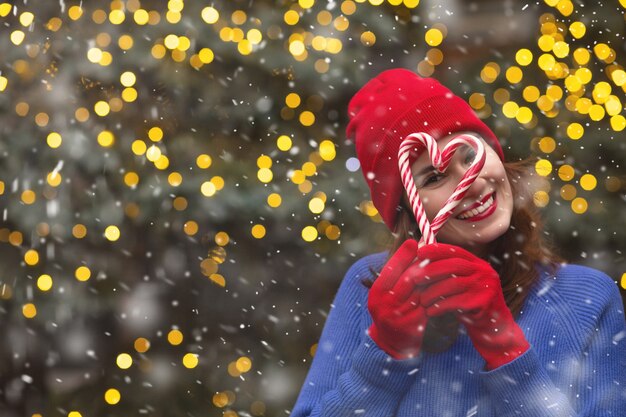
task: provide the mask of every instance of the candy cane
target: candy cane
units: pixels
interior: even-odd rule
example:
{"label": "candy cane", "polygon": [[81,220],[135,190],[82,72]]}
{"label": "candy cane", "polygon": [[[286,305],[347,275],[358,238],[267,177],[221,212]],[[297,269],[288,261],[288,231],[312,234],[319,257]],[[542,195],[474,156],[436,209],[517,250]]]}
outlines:
{"label": "candy cane", "polygon": [[[453,138],[444,148],[441,153],[435,139],[427,133],[420,132],[408,135],[401,143],[398,153],[398,162],[403,183],[408,195],[415,218],[422,234],[419,244],[420,247],[426,244],[436,243],[435,236],[456,208],[478,176],[484,165],[486,157],[484,146],[481,140],[469,134],[463,134]],[[476,156],[453,193],[439,211],[431,223],[427,217],[411,172],[410,164],[425,148],[428,152],[433,167],[441,172],[445,172],[454,154],[459,147],[466,144],[472,146],[476,152]],[[418,152],[411,160],[411,153],[414,149]]]}

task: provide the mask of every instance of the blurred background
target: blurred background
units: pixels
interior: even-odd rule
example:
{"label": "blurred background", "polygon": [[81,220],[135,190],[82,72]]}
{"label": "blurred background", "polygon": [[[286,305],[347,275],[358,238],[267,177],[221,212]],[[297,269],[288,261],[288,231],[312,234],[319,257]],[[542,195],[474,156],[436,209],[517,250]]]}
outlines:
{"label": "blurred background", "polygon": [[404,0],[282,1],[125,1],[23,0],[0,4],[0,415],[9,416],[288,416],[308,369],[330,305],[345,271],[359,257],[384,249],[391,238],[370,200],[352,144],[344,136],[347,102],[359,87],[382,70],[401,66],[438,79],[467,101],[502,140],[509,160],[533,158],[537,174],[548,180],[533,196],[546,218],[547,232],[569,261],[601,269],[626,289],[626,249],[624,106],[626,86],[625,0],[598,2],[555,0],[533,3],[495,0],[465,1]]}

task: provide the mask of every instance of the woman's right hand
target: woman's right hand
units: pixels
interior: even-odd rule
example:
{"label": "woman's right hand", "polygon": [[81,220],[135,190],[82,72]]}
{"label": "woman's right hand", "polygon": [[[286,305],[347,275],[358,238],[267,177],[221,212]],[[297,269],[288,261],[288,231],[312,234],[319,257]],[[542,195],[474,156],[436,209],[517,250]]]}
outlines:
{"label": "woman's right hand", "polygon": [[380,274],[370,289],[368,297],[368,308],[374,322],[369,329],[370,336],[380,348],[395,359],[405,359],[417,356],[420,351],[427,320],[424,307],[420,305],[420,294],[415,285],[417,277],[413,276],[419,268],[408,268],[416,261],[418,245],[417,241],[410,239],[405,241],[384,266]]}

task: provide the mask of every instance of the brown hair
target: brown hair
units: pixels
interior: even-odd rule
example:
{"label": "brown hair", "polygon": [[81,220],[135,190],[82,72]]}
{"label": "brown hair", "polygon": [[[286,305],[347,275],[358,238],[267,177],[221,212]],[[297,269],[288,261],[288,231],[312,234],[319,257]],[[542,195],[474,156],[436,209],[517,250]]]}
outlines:
{"label": "brown hair", "polygon": [[[518,316],[529,292],[538,280],[540,276],[535,266],[544,265],[553,273],[563,260],[556,252],[544,233],[542,219],[533,201],[533,190],[537,188],[540,179],[532,172],[533,161],[529,159],[523,161],[503,163],[507,177],[510,183],[514,199],[513,211],[509,230],[489,245],[488,261],[501,277],[502,288],[506,302],[514,317]],[[444,351],[456,341],[459,325],[453,313],[448,313],[428,321],[422,349],[431,353]],[[419,239],[421,235],[410,209],[403,202],[398,216],[395,233],[389,249],[388,260],[406,239]],[[363,281],[366,286],[371,287],[373,281]]]}

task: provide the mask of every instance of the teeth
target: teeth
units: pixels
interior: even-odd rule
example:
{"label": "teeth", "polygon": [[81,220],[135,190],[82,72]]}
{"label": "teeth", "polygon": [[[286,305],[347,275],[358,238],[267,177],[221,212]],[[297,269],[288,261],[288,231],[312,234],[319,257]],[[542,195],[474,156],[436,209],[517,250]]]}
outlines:
{"label": "teeth", "polygon": [[483,205],[471,210],[466,211],[459,215],[457,218],[462,219],[467,219],[475,216],[485,211],[489,208],[490,208],[494,201],[493,196],[493,194]]}

